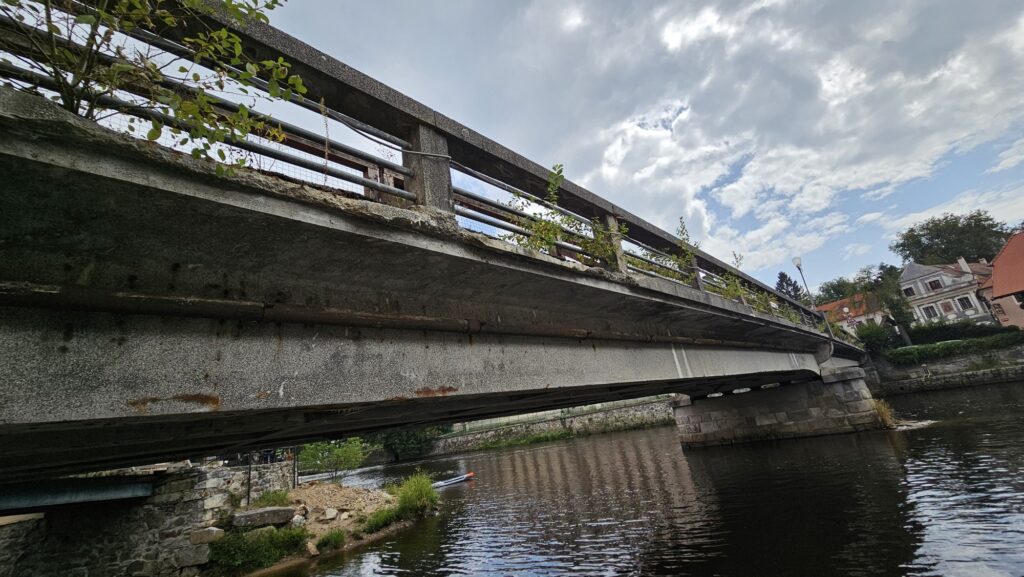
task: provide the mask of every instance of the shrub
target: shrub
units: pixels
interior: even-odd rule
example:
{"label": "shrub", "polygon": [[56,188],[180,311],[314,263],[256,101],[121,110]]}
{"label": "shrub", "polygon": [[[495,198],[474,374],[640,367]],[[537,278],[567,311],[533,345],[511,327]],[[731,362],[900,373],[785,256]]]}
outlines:
{"label": "shrub", "polygon": [[996,325],[984,325],[965,320],[956,322],[937,321],[912,327],[908,330],[908,334],[915,345],[929,344],[952,340],[986,337],[1001,334],[1013,334],[1021,331],[1016,327],[1004,327]]}
{"label": "shrub", "polygon": [[365,459],[367,453],[365,444],[358,436],[340,441],[328,441],[312,443],[303,446],[298,455],[300,469],[307,472],[328,473],[335,475],[340,471],[352,469],[359,467]]}
{"label": "shrub", "polygon": [[396,460],[407,460],[425,455],[432,448],[434,440],[446,431],[439,427],[424,427],[426,428],[404,429],[394,430],[376,434],[372,438],[374,442],[379,444],[394,456]]}
{"label": "shrub", "polygon": [[322,552],[341,548],[345,542],[345,532],[341,529],[332,529],[319,538],[316,544],[317,549]]}
{"label": "shrub", "polygon": [[894,348],[899,342],[897,336],[889,326],[866,323],[857,327],[857,337],[863,344],[867,351],[874,353],[878,353],[885,349]]}
{"label": "shrub", "polygon": [[983,351],[1000,349],[1024,343],[1024,331],[1016,330],[1012,333],[1008,332],[987,337],[945,342],[907,347],[886,351],[884,355],[887,360],[894,365],[901,366],[918,364],[925,361],[936,359],[944,359],[954,356],[974,353]]}
{"label": "shrub", "polygon": [[873,402],[882,424],[888,428],[895,428],[897,424],[891,405],[882,399],[874,399]]}
{"label": "shrub", "polygon": [[392,524],[397,521],[401,520],[397,507],[386,507],[378,510],[369,515],[366,520],[362,525],[362,531],[369,533],[374,533]]}
{"label": "shrub", "polygon": [[309,536],[308,531],[304,528],[287,527],[268,531],[261,530],[245,533],[238,531],[230,531],[221,539],[210,544],[210,563],[219,574],[235,575],[272,565],[287,555],[302,551]]}
{"label": "shrub", "polygon": [[388,491],[397,496],[397,506],[379,509],[368,516],[362,523],[361,530],[367,533],[376,532],[398,521],[410,519],[420,516],[436,506],[439,501],[439,496],[430,479],[425,473],[419,472],[404,480],[400,485]]}
{"label": "shrub", "polygon": [[290,505],[290,501],[287,490],[271,490],[260,494],[249,506],[256,507],[285,506]]}
{"label": "shrub", "polygon": [[399,487],[397,494],[399,514],[404,518],[408,518],[422,514],[438,505],[439,499],[437,491],[433,488],[431,478],[424,473],[419,472],[407,478]]}

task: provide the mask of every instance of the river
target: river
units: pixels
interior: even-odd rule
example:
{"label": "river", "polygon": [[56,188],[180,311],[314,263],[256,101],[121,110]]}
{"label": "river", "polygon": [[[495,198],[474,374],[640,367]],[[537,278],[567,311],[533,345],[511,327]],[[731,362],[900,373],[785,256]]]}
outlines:
{"label": "river", "polygon": [[526,447],[477,453],[361,472],[345,480],[350,484],[377,485],[403,477],[419,466],[439,479],[474,470],[477,482],[443,489],[441,513],[403,533],[339,559],[333,567],[317,568],[317,576],[414,575],[518,575],[927,576],[1024,576],[1024,382],[890,398],[898,418],[936,422],[910,430],[843,435],[681,451],[673,427],[587,437]]}

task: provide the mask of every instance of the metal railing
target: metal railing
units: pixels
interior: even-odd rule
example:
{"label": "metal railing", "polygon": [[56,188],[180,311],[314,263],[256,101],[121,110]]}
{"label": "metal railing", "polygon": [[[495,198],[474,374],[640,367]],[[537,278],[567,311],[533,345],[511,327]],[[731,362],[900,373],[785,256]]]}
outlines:
{"label": "metal railing", "polygon": [[[699,249],[680,250],[679,238],[569,181],[563,181],[557,191],[557,203],[545,199],[550,171],[265,23],[255,22],[237,31],[249,56],[255,59],[283,56],[308,87],[307,97],[293,97],[291,103],[367,136],[379,145],[391,146],[402,152],[402,164],[343,143],[318,132],[265,114],[253,115],[278,129],[284,138],[275,144],[257,133],[243,139],[227,139],[221,146],[256,160],[254,167],[318,186],[339,180],[348,187],[338,192],[372,201],[406,206],[424,202],[417,189],[423,176],[411,167],[411,158],[424,152],[412,144],[411,126],[424,130],[447,154],[426,154],[447,162],[449,175],[458,174],[487,192],[474,192],[463,186],[450,186],[448,207],[465,227],[511,241],[530,238],[534,224],[553,216],[583,225],[571,229],[559,224],[562,235],[548,250],[552,256],[604,266],[615,271],[658,278],[735,300],[763,314],[819,329],[824,316]],[[118,94],[98,97],[97,104],[120,113],[187,130],[180,120],[140,104],[143,93],[126,88]],[[132,40],[159,49],[171,57],[204,65],[177,37],[163,37],[139,28],[129,31]],[[0,76],[23,86],[34,86],[43,91],[54,90],[51,79],[17,65],[0,63]],[[624,224],[625,234],[611,234],[615,257],[591,255],[583,248],[598,225],[610,229]],[[42,32],[0,17],[0,32],[6,40]],[[215,107],[230,115],[241,105],[223,97],[213,96]],[[35,42],[25,41],[20,51],[18,42],[4,42],[19,51],[18,57],[32,58]],[[165,86],[189,95],[197,89],[168,79]],[[70,39],[63,39],[64,47],[72,51],[83,49]],[[266,80],[253,78],[254,87],[267,92]],[[213,15],[207,25],[230,25]],[[679,255],[692,255],[692,262],[679,264]],[[99,56],[110,63],[118,61],[113,53]]]}

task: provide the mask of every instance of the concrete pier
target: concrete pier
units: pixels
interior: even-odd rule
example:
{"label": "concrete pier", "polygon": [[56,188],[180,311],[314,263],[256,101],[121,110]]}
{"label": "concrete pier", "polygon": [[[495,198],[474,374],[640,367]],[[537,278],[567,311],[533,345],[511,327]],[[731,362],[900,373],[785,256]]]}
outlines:
{"label": "concrete pier", "polygon": [[674,415],[679,431],[681,443],[686,448],[765,440],[844,433],[881,428],[885,427],[864,379],[865,371],[857,366],[837,369],[823,369],[822,378],[803,382],[772,385],[746,390],[739,388],[724,393],[719,397],[705,397],[698,400],[682,397],[674,403]]}

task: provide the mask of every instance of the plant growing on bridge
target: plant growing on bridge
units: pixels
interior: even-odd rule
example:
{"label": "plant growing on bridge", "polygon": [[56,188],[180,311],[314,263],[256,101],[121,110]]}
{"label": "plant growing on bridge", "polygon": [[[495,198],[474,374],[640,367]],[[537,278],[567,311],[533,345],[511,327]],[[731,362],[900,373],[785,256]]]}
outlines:
{"label": "plant growing on bridge", "polygon": [[658,266],[627,255],[627,261],[634,267],[668,277],[692,286],[696,285],[698,272],[696,266],[696,253],[699,248],[699,242],[692,241],[684,220],[680,217],[676,233],[679,240],[673,253],[665,255],[646,250],[642,250],[643,255],[647,260],[655,262]]}
{"label": "plant growing on bridge", "polygon": [[[282,4],[282,0],[224,0],[215,3],[204,0],[101,0],[85,3],[69,0],[0,0],[0,58],[6,66],[4,75],[12,78],[19,89],[48,97],[73,114],[100,121],[127,111],[150,118],[148,131],[133,114],[126,117],[128,132],[145,131],[146,139],[155,140],[169,132],[176,146],[189,150],[194,157],[228,160],[224,148],[216,144],[244,138],[251,133],[280,141],[282,132],[254,117],[245,103],[233,109],[220,106],[214,93],[232,93],[255,102],[261,92],[250,89],[258,77],[264,79],[270,99],[289,99],[307,92],[300,77],[290,73],[290,65],[283,58],[258,60],[245,55],[241,37],[209,17],[215,12],[235,27],[250,21],[268,21],[267,13]],[[184,60],[131,37],[142,32],[174,39],[194,53],[192,61]],[[122,110],[111,108],[110,96],[131,104]],[[246,162],[241,156],[233,161],[240,166]]]}
{"label": "plant growing on bridge", "polygon": [[[550,208],[544,208],[532,219],[518,217],[515,224],[529,231],[529,235],[510,235],[506,238],[521,246],[555,255],[559,254],[558,243],[563,242],[576,245],[591,256],[580,254],[572,254],[573,258],[589,265],[614,262],[616,255],[615,244],[617,238],[627,234],[627,226],[619,224],[618,230],[612,231],[596,217],[585,223],[580,220]],[[545,201],[551,206],[558,206],[558,192],[564,181],[563,164],[556,164],[549,173]],[[519,195],[515,195],[509,204],[510,207],[521,211],[529,210],[531,204]]]}

